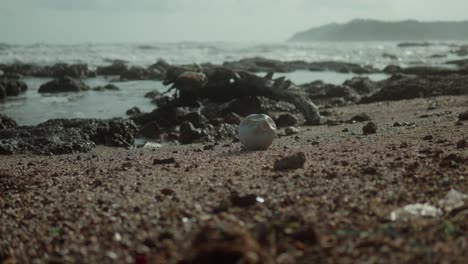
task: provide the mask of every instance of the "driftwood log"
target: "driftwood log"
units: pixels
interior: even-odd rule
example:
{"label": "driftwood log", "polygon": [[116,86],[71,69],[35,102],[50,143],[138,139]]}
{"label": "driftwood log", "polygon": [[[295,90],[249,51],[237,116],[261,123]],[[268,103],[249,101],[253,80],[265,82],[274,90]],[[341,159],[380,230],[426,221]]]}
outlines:
{"label": "driftwood log", "polygon": [[292,104],[303,114],[307,125],[319,125],[321,118],[318,109],[308,98],[300,93],[298,88],[290,81],[282,77],[273,80],[273,73],[269,73],[264,78],[245,71],[235,71],[222,67],[192,67],[186,66],[182,67],[172,66],[167,69],[164,85],[172,85],[169,90],[176,89],[176,95],[179,101],[185,105],[195,105],[198,100],[207,99],[218,102],[225,102],[237,98],[249,96],[262,96],[277,100],[282,100]]}

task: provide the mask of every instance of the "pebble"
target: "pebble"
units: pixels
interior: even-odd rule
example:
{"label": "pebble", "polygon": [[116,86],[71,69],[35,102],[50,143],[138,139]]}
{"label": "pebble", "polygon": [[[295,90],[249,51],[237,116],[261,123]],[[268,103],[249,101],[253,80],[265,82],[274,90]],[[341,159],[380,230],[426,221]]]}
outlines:
{"label": "pebble", "polygon": [[363,126],[362,131],[363,129],[363,134],[366,135],[371,134],[375,134],[377,130],[377,126],[376,124],[372,122],[368,122],[367,124]]}
{"label": "pebble", "polygon": [[296,169],[303,168],[306,160],[305,154],[303,152],[299,152],[283,158],[276,161],[274,165],[274,170],[279,171],[288,170],[292,170]]}

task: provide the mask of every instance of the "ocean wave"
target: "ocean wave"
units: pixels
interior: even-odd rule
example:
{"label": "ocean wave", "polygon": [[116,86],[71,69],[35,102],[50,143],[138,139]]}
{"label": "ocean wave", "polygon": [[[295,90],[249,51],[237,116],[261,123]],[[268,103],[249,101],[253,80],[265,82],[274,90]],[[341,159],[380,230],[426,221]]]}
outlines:
{"label": "ocean wave", "polygon": [[75,44],[71,45],[38,43],[25,45],[13,45],[5,43],[0,43],[0,50],[6,50],[6,52],[0,52],[0,63],[14,63],[19,62],[43,65],[52,65],[59,62],[66,63],[86,63],[91,68],[115,62],[124,62],[130,65],[146,67],[156,62],[161,57],[170,63],[179,64],[212,62],[220,64],[227,60],[238,60],[243,58],[258,57],[281,60],[302,60],[306,61],[343,60],[349,62],[373,65],[377,67],[387,65],[393,62],[381,55],[386,54],[392,54],[398,57],[398,63],[404,65],[416,61],[424,61],[434,64],[440,63],[443,59],[429,58],[434,54],[448,54],[447,60],[454,56],[450,51],[451,47],[446,45],[437,45],[409,50],[399,48],[395,42],[329,42],[295,43],[286,42],[280,43],[257,43],[191,42],[180,42],[176,43],[136,43],[131,44],[119,43],[112,43],[108,44],[98,43]]}

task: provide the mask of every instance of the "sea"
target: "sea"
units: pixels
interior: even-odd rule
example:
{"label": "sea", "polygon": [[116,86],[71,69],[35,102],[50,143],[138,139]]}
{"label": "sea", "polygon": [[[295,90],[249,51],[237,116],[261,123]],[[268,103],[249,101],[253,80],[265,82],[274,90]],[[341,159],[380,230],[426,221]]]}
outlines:
{"label": "sea", "polygon": [[[178,43],[120,43],[116,44],[96,43],[74,44],[46,44],[42,43],[21,45],[0,43],[0,63],[6,64],[17,63],[32,63],[42,65],[51,65],[57,63],[86,63],[91,70],[102,65],[107,65],[116,60],[122,60],[131,65],[147,67],[161,58],[171,64],[210,63],[220,64],[226,61],[235,61],[243,58],[258,57],[281,60],[327,61],[341,61],[369,65],[381,69],[390,64],[404,66],[424,65],[445,66],[445,61],[461,58],[452,53],[456,46],[464,43],[431,42],[430,45],[415,47],[399,47],[397,42],[324,42],[296,43],[290,42],[268,43],[182,42]],[[5,101],[0,103],[0,112],[15,119],[19,125],[35,125],[53,118],[102,118],[125,117],[126,110],[136,106],[146,113],[156,108],[144,94],[155,90],[163,92],[167,89],[158,81],[119,81],[114,78],[98,77],[83,80],[91,87],[112,83],[121,89],[117,91],[90,91],[79,93],[39,94],[38,89],[42,84],[51,80],[47,78],[23,78],[30,88],[18,97],[8,97]],[[297,84],[321,80],[328,83],[339,84],[357,75],[329,72],[296,71],[298,72],[276,74],[276,76],[285,76]],[[369,74],[369,79],[380,80],[387,78],[386,74]]]}

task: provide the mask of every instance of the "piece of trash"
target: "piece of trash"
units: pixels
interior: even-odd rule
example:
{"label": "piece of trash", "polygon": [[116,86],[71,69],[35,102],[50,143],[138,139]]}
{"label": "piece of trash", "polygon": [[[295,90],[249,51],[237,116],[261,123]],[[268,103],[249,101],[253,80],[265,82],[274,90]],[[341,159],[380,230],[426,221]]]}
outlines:
{"label": "piece of trash", "polygon": [[440,209],[433,206],[427,203],[423,204],[417,203],[415,204],[410,204],[392,211],[390,215],[390,221],[406,221],[410,220],[414,218],[423,217],[437,217],[443,214]]}
{"label": "piece of trash", "polygon": [[241,122],[239,126],[239,139],[242,145],[248,150],[266,150],[272,143],[275,138],[277,138],[277,130],[276,125],[272,118],[264,114],[253,114],[244,118]]}
{"label": "piece of trash", "polygon": [[443,199],[439,200],[438,205],[446,212],[450,212],[456,209],[463,207],[468,201],[468,195],[465,194],[457,191],[453,189],[451,189],[446,195]]}

